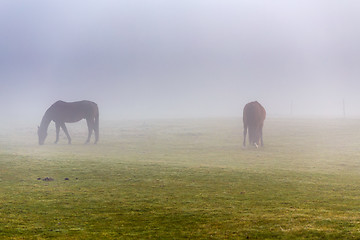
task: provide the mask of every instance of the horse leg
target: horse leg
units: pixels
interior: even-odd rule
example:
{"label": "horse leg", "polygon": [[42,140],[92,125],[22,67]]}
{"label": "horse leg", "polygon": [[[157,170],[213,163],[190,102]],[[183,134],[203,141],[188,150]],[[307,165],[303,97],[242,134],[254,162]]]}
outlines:
{"label": "horse leg", "polygon": [[260,131],[261,144],[262,148],[264,144],[263,143],[263,126],[261,126]]}
{"label": "horse leg", "polygon": [[247,146],[246,145],[246,141],[247,129],[247,125],[244,125],[244,133],[243,131],[244,136],[243,147]]}
{"label": "horse leg", "polygon": [[94,144],[96,144],[98,142],[99,136],[99,115],[98,113],[95,117],[94,122],[94,126],[95,140]]}
{"label": "horse leg", "polygon": [[55,122],[56,130],[56,141],[54,142],[55,144],[58,143],[59,139],[60,125],[58,122]]}
{"label": "horse leg", "polygon": [[94,144],[96,144],[98,142],[99,136],[99,129],[95,127],[94,131],[95,135],[95,140]]}
{"label": "horse leg", "polygon": [[71,139],[67,129],[65,123],[61,123],[61,127],[66,135],[68,139],[68,144],[71,144]]}
{"label": "horse leg", "polygon": [[88,128],[88,137],[85,143],[86,144],[88,144],[90,141],[91,136],[94,129],[94,124],[92,120],[90,119],[86,119]]}

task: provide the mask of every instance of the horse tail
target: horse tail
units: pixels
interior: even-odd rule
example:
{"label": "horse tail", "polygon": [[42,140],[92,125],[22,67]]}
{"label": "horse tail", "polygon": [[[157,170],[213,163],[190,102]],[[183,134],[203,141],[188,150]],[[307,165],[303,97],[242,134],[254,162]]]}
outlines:
{"label": "horse tail", "polygon": [[95,120],[94,130],[95,134],[95,143],[97,143],[99,138],[99,110],[97,105],[96,104]]}

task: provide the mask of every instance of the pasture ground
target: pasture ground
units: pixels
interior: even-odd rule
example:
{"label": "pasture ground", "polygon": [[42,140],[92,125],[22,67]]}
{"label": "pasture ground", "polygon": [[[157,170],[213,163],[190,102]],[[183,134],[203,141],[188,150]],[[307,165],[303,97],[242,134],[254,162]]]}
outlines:
{"label": "pasture ground", "polygon": [[[37,146],[36,129],[25,126],[12,131],[4,129],[0,130],[0,239],[228,239],[360,239],[360,119],[267,119],[264,128],[264,148],[258,149],[250,147],[242,149],[242,120],[234,119],[155,120],[137,121],[101,122],[101,134],[99,145],[83,145],[87,132],[85,122],[67,125],[74,144],[68,146],[63,132],[59,144],[54,145],[55,133],[53,123],[49,130],[49,135],[44,146]],[[54,181],[44,181],[45,177]]]}

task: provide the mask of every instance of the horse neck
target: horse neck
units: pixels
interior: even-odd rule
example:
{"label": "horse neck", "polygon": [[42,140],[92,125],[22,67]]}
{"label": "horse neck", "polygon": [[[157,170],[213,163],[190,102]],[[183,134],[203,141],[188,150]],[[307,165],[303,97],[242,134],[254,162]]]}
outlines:
{"label": "horse neck", "polygon": [[46,112],[43,117],[40,125],[40,129],[44,130],[48,130],[47,129],[51,121],[51,119],[48,114],[48,112]]}

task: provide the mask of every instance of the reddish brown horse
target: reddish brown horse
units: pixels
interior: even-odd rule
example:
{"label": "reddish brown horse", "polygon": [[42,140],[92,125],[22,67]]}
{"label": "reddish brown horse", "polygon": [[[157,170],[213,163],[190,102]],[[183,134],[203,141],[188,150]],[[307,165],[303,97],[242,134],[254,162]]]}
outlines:
{"label": "reddish brown horse", "polygon": [[256,101],[249,103],[245,105],[243,112],[244,135],[244,139],[243,144],[244,148],[246,145],[246,140],[247,130],[249,130],[249,140],[250,144],[256,146],[257,148],[260,143],[262,147],[263,145],[263,133],[262,133],[264,121],[266,117],[266,112],[264,108],[261,104]]}
{"label": "reddish brown horse", "polygon": [[44,144],[45,139],[47,135],[47,130],[49,125],[51,121],[55,121],[56,131],[56,139],[55,143],[57,143],[59,139],[59,132],[61,127],[65,133],[68,139],[68,143],[71,144],[71,139],[66,127],[65,123],[77,122],[83,119],[86,119],[88,128],[88,137],[86,143],[89,143],[93,130],[95,133],[95,143],[97,143],[99,136],[99,112],[97,104],[93,102],[84,100],[85,101],[72,102],[68,102],[58,101],[56,102],[48,108],[43,117],[40,125],[38,128],[39,143],[40,145]]}

